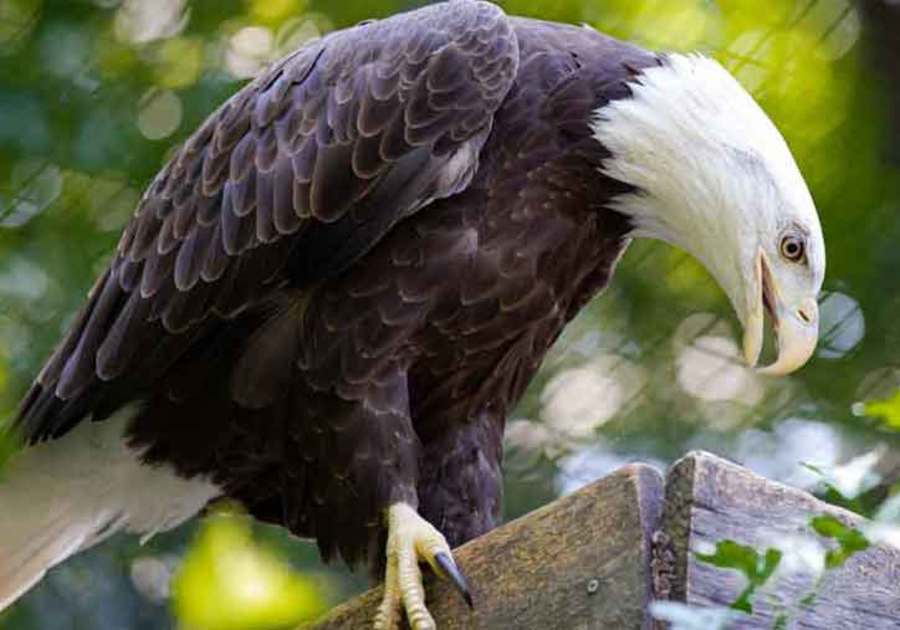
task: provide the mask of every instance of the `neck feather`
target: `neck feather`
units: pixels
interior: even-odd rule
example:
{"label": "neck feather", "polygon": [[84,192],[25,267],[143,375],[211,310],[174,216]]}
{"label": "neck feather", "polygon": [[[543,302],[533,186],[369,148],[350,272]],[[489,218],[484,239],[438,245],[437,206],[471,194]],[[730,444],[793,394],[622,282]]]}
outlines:
{"label": "neck feather", "polygon": [[734,302],[739,301],[743,270],[751,268],[761,233],[777,229],[778,216],[786,204],[815,213],[809,193],[784,140],[764,112],[732,76],[714,60],[697,55],[669,55],[662,66],[648,68],[630,85],[633,96],[612,102],[597,111],[593,123],[594,135],[612,154],[602,165],[603,174],[631,185],[635,191],[615,198],[610,206],[630,218],[634,236],[660,239],[687,251],[705,265]]}

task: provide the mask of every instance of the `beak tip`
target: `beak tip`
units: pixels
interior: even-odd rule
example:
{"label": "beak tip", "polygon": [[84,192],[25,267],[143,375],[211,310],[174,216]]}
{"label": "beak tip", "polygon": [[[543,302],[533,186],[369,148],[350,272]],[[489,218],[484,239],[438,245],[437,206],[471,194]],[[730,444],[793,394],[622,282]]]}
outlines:
{"label": "beak tip", "polygon": [[[745,319],[745,329],[743,343],[744,357],[748,366],[760,375],[770,377],[783,377],[796,371],[805,365],[814,354],[818,339],[818,305],[814,296],[808,296],[799,301],[799,306],[791,306],[796,303],[786,295],[772,271],[764,251],[760,248],[755,265],[755,283],[751,284],[753,292],[750,297],[750,306]],[[776,361],[770,365],[756,368],[764,342],[764,313],[767,308],[771,317],[778,351]]]}
{"label": "beak tip", "polygon": [[787,376],[797,371],[807,363],[812,353],[806,354],[804,352],[805,356],[799,357],[780,357],[771,365],[755,369],[757,374],[769,377],[782,377]]}
{"label": "beak tip", "polygon": [[782,369],[775,364],[763,367],[755,368],[754,372],[759,375],[766,377],[775,378],[785,376],[791,373],[794,370],[786,370]]}
{"label": "beak tip", "polygon": [[749,353],[745,353],[744,358],[746,365],[749,369],[754,369],[757,364],[757,358],[753,356],[752,357]]}
{"label": "beak tip", "polygon": [[748,328],[744,338],[743,349],[743,354],[744,360],[748,368],[754,368],[758,363],[759,357],[761,353],[761,343],[759,339],[760,334],[754,329]]}

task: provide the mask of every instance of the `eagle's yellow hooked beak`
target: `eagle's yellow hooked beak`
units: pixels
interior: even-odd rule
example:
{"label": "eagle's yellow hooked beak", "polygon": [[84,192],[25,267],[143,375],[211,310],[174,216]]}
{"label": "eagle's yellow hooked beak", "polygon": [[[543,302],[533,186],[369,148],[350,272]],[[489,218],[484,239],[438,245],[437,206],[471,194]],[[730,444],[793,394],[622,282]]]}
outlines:
{"label": "eagle's yellow hooked beak", "polygon": [[777,360],[771,365],[758,369],[761,374],[779,376],[790,374],[804,365],[815,351],[818,338],[818,308],[815,296],[804,295],[798,296],[787,295],[771,271],[771,266],[764,251],[760,249],[756,259],[754,291],[746,323],[743,342],[745,359],[751,367],[756,365],[763,345],[764,310],[768,312],[772,321],[778,352]]}

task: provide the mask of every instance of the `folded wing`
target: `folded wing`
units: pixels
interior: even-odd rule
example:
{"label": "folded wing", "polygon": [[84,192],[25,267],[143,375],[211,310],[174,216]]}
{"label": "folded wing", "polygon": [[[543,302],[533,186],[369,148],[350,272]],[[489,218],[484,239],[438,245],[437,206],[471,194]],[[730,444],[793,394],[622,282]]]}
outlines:
{"label": "folded wing", "polygon": [[455,194],[467,186],[495,114],[513,83],[518,63],[517,41],[502,11],[490,3],[459,0],[334,33],[291,54],[230,99],[193,134],[150,185],[120,241],[112,262],[94,287],[75,322],[42,371],[22,405],[18,424],[31,442],[60,436],[87,415],[101,419],[151,385],[214,323],[230,318],[255,305],[276,286],[301,287],[339,273],[368,251],[395,223],[436,199]]}

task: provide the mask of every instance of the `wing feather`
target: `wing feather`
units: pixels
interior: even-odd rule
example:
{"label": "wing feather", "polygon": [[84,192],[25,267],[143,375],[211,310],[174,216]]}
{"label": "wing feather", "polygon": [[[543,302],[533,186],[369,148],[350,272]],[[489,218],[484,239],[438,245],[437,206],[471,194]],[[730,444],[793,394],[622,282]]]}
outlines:
{"label": "wing feather", "polygon": [[[235,95],[197,130],[151,183],[121,239],[115,257],[76,322],[45,367],[21,407],[19,420],[31,441],[55,437],[81,419],[65,415],[91,409],[91,400],[140,398],[212,320],[224,321],[260,302],[277,287],[291,284],[299,289],[340,272],[374,246],[395,223],[438,198],[455,194],[467,186],[494,117],[517,73],[518,53],[516,37],[502,10],[489,2],[448,2],[331,34],[289,55]],[[469,176],[443,176],[448,167]],[[101,388],[129,387],[112,395]]]}

